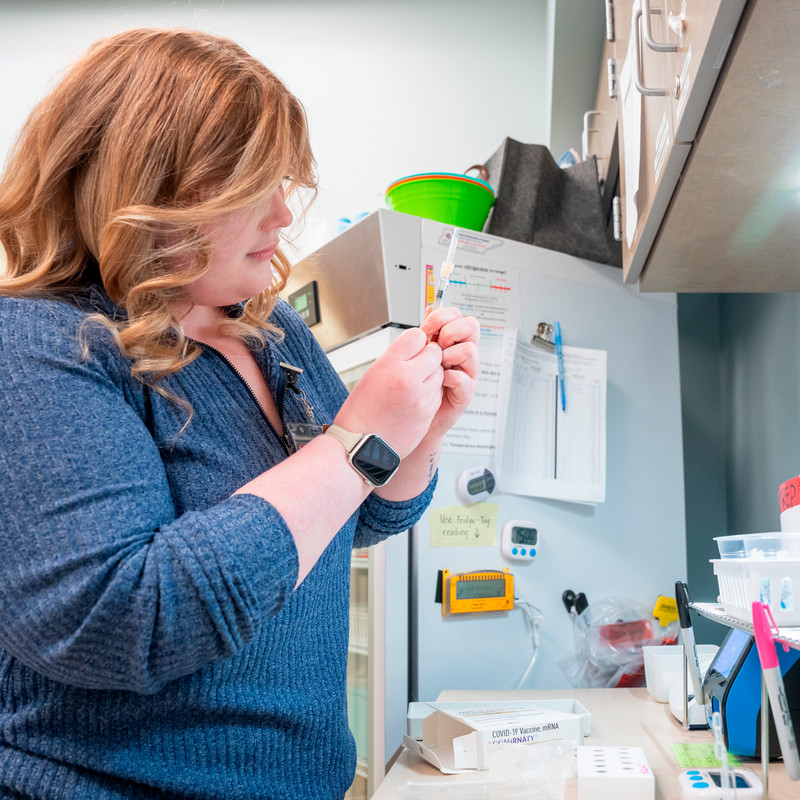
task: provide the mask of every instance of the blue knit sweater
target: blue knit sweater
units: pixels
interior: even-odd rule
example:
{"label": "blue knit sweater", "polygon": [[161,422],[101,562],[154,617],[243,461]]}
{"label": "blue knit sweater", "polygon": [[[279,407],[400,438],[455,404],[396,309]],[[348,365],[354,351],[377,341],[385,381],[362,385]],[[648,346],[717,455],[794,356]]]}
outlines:
{"label": "blue knit sweater", "polygon": [[[351,548],[373,544],[412,525],[430,501],[433,485],[412,502],[390,503],[371,495],[336,536],[297,590],[298,558],[293,539],[281,515],[263,498],[230,493],[286,456],[250,392],[223,358],[210,349],[165,383],[194,406],[194,420],[176,440],[186,412],[130,376],[130,366],[104,329],[91,325],[89,360],[81,358],[77,333],[90,304],[113,311],[105,294],[95,289],[79,303],[0,297],[0,792],[0,797],[59,798],[259,798],[342,798],[355,772],[355,746],[347,724],[345,684],[348,630],[348,597]],[[281,301],[270,319],[287,334],[281,343],[270,342],[256,357],[274,394],[280,360],[304,368],[300,383],[321,424],[331,422],[347,392],[308,330],[289,306]],[[286,420],[306,419],[296,396],[287,392]]]}

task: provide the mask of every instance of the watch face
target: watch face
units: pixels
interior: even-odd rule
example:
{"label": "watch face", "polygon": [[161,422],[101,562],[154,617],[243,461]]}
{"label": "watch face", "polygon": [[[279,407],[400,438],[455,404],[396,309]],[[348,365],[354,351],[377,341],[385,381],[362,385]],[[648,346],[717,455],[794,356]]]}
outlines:
{"label": "watch face", "polygon": [[371,484],[377,486],[382,486],[390,479],[400,464],[400,459],[396,452],[390,447],[378,436],[373,434],[367,437],[353,453],[351,457],[352,463]]}

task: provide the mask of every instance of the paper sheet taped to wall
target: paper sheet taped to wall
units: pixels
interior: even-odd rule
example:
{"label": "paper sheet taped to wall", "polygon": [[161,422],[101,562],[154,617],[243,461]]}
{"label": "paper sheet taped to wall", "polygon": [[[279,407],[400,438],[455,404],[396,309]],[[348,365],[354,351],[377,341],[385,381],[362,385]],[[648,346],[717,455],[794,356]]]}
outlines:
{"label": "paper sheet taped to wall", "polygon": [[[480,351],[481,361],[480,377],[473,400],[462,416],[450,430],[445,438],[443,452],[469,454],[486,458],[493,458],[496,448],[497,391],[503,335],[505,327],[520,327],[520,307],[519,270],[485,260],[479,265],[470,263],[471,252],[459,249],[456,254],[456,261],[450,283],[448,304],[460,309],[462,314],[476,317],[480,323],[481,333]],[[423,251],[423,268],[427,271],[437,259],[441,260],[441,254],[433,251]],[[491,242],[501,241],[490,237],[484,237]],[[472,234],[473,239],[481,234]]]}
{"label": "paper sheet taped to wall", "polygon": [[607,364],[605,351],[567,346],[563,348],[565,375],[566,410],[561,409],[558,392],[558,367],[556,355],[528,343],[517,329],[508,329],[504,334],[500,375],[496,467],[499,488],[506,492],[586,503],[604,502],[606,481],[606,420]]}

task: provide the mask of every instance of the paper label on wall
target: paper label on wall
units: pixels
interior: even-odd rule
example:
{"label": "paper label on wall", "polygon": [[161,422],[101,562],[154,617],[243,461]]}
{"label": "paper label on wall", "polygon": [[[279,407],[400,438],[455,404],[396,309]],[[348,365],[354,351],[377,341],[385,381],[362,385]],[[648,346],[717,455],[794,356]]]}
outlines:
{"label": "paper label on wall", "polygon": [[457,506],[431,509],[429,513],[430,524],[429,543],[431,547],[495,547],[497,543],[497,527],[498,505],[491,503],[479,503],[469,506]]}

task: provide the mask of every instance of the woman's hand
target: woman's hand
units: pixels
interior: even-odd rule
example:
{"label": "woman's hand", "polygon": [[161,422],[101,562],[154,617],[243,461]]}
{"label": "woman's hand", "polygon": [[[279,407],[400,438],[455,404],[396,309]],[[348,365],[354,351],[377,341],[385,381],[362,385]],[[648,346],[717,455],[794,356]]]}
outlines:
{"label": "woman's hand", "polygon": [[403,332],[369,368],[356,385],[336,416],[335,423],[353,432],[378,433],[403,458],[413,451],[428,432],[435,417],[441,412],[444,372],[442,364],[442,348],[438,343],[430,342],[421,328],[413,328]]}
{"label": "woman's hand", "polygon": [[429,305],[421,329],[429,338],[435,340],[442,351],[443,376],[441,405],[432,422],[429,434],[431,438],[442,438],[458,419],[472,400],[480,373],[480,356],[478,348],[480,336],[480,325],[474,317],[461,315],[457,308],[446,307],[434,310]]}

